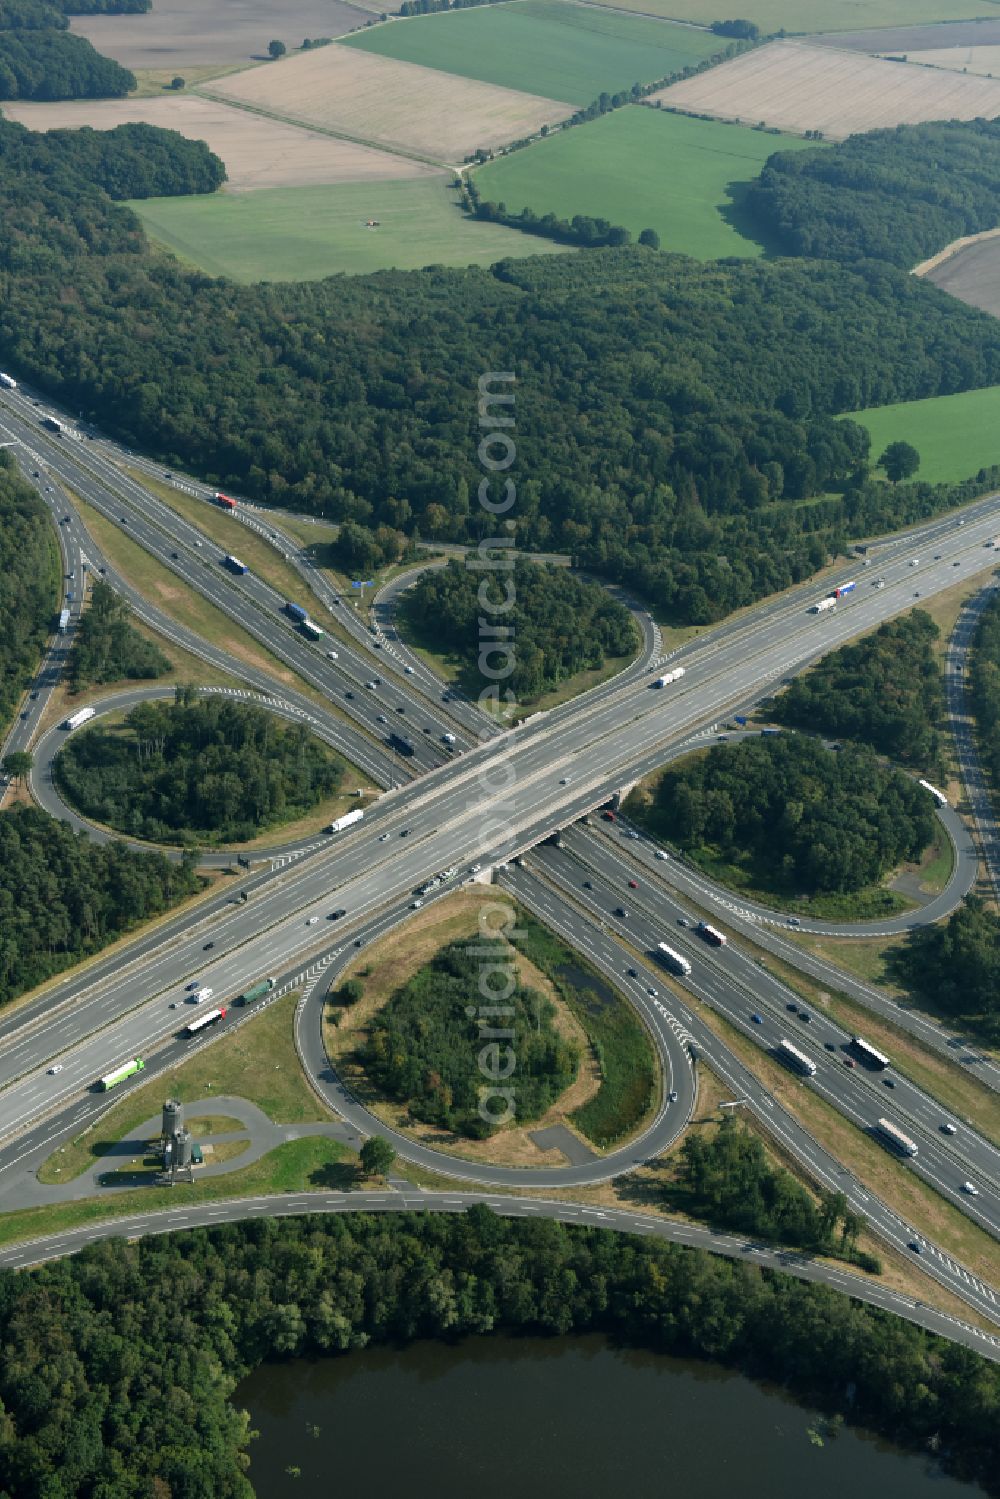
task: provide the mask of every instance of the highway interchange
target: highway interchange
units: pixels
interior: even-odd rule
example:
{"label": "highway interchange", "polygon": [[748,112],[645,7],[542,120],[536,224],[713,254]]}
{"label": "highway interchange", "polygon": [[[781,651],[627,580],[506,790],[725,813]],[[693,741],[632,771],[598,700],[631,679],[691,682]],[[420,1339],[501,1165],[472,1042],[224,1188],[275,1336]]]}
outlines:
{"label": "highway interchange", "polygon": [[[768,1050],[785,1034],[814,1054],[818,1074],[807,1083],[863,1130],[886,1112],[920,1141],[914,1170],[994,1236],[1000,1232],[1000,1153],[965,1122],[955,1137],[941,1134],[942,1107],[896,1073],[890,1094],[877,1076],[843,1066],[847,1037],[822,1016],[805,1023],[789,1009],[794,996],[734,945],[714,953],[678,923],[696,914],[677,900],[678,888],[705,905],[692,872],[606,827],[571,828],[559,849],[543,844],[673,755],[704,742],[727,716],[748,709],[832,647],[989,565],[997,510],[992,497],[874,550],[850,601],[817,617],[806,611],[825,588],[815,583],[739,616],[663,658],[653,625],[644,621],[644,650],[634,666],[585,696],[508,731],[479,732],[480,710],[449,693],[394,638],[389,610],[377,613],[381,652],[371,652],[368,633],[292,540],[259,514],[240,517],[277,547],[315,593],[309,608],[325,627],[340,626],[320,647],[304,641],[281,611],[283,600],[260,578],[235,578],[221,566],[218,548],[128,473],[110,443],[45,434],[29,395],[4,392],[0,428],[57,518],[76,611],[83,600],[83,566],[108,576],[143,616],[163,630],[163,616],[115,574],[64,493],[101,513],[225,612],[328,700],[333,711],[194,636],[198,652],[305,719],[387,791],[351,831],[290,851],[298,857],[243,879],[248,901],[216,896],[131,943],[123,960],[96,962],[0,1021],[0,1201],[11,1196],[11,1184],[102,1108],[91,1091],[94,1077],[125,1056],[152,1055],[152,1068],[174,1063],[183,1051],[184,986],[196,977],[227,998],[266,973],[306,994],[298,1016],[300,1052],[316,1087],[365,1134],[375,1123],[344,1091],[322,1051],[318,1021],[328,983],[380,933],[406,918],[414,889],[436,870],[453,870],[437,894],[490,874],[582,951],[635,1004],[655,1041],[663,1070],[664,1100],[644,1138],[584,1166],[555,1166],[510,1174],[446,1158],[432,1168],[499,1188],[573,1186],[610,1177],[661,1151],[683,1130],[693,1102],[692,1045],[820,1182],[839,1187],[885,1240],[904,1250],[918,1236],[925,1270],[1000,1327],[995,1293],[864,1190],[765,1090],[696,1012],[708,1006]],[[4,752],[27,745],[60,672],[66,642],[57,638]],[[401,707],[417,752],[409,763],[389,751],[378,712],[389,699]],[[645,958],[664,937],[691,956],[692,976],[676,988]],[[756,910],[726,913],[760,945],[784,941]],[[959,818],[948,824],[959,852],[956,881],[975,869],[976,853]],[[685,665],[684,680],[663,691],[651,689],[649,667],[664,660]],[[420,1148],[400,1137],[399,1155],[421,1163]],[[995,1070],[976,1059],[983,1080],[996,1087]],[[960,1188],[973,1175],[981,1191],[971,1199]],[[173,476],[172,482],[206,498],[208,491]],[[44,1071],[57,1055],[63,1067],[56,1080]],[[949,1039],[921,1020],[940,1049]],[[363,686],[375,672],[384,682],[374,693]],[[456,736],[455,759],[446,752],[444,733]],[[531,849],[522,870],[510,862]],[[347,912],[331,926],[332,908]]]}

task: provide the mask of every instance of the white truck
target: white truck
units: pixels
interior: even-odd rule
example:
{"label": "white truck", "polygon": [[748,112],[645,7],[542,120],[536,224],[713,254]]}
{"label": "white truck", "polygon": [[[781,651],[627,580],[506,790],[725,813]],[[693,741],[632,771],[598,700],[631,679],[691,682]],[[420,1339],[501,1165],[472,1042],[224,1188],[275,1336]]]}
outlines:
{"label": "white truck", "polygon": [[211,998],[214,992],[212,988],[207,986],[198,988],[190,995],[191,1001],[195,1004],[199,1004]]}
{"label": "white truck", "polygon": [[361,821],[364,816],[364,809],[357,808],[336,819],[330,824],[327,830],[330,833],[338,833]]}
{"label": "white truck", "polygon": [[810,606],[809,612],[818,614],[835,608],[837,600],[831,596],[827,596]]}
{"label": "white truck", "polygon": [[661,676],[653,684],[655,688],[663,688],[680,679],[685,675],[685,668],[681,666]]}
{"label": "white truck", "polygon": [[96,716],[96,710],[92,707],[85,707],[72,714],[63,722],[62,727],[65,730],[70,731],[74,730],[92,718]]}
{"label": "white truck", "polygon": [[0,386],[9,389],[17,389],[17,383],[15,379],[5,372],[0,371]]}

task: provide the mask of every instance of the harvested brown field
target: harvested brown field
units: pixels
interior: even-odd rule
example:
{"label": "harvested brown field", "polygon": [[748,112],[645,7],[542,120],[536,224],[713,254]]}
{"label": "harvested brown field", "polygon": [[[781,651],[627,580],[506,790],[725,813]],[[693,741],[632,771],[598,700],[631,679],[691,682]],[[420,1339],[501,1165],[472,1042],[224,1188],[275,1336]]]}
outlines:
{"label": "harvested brown field", "polygon": [[1000,317],[1000,237],[990,237],[968,245],[926,273],[925,279],[963,302]]}
{"label": "harvested brown field", "polygon": [[36,130],[88,126],[107,130],[122,123],[138,121],[176,130],[188,138],[204,140],[225,162],[231,191],[405,179],[434,174],[433,168],[404,157],[338,139],[192,95],[161,98],[4,105],[6,116]]}
{"label": "harvested brown field", "polygon": [[852,133],[928,120],[990,118],[1000,114],[1000,82],[867,56],[860,53],[787,41],[777,41],[652,95],[666,106],[745,123],[763,123],[792,133],[818,129],[826,138],[841,139]]}
{"label": "harvested brown field", "polygon": [[305,38],[338,37],[370,21],[370,13],[338,0],[282,0],[279,15],[275,6],[266,0],[156,0],[151,11],[145,14],[72,17],[71,30],[89,39],[98,50],[132,69],[170,68],[181,73],[186,65],[245,63],[267,54],[267,42],[275,36],[285,41],[290,50]]}
{"label": "harvested brown field", "polygon": [[335,45],[287,58],[274,65],[228,76],[207,86],[215,98],[234,100],[302,123],[341,132],[353,138],[408,149],[441,162],[457,162],[480,147],[492,148],[566,118],[575,111],[572,105],[368,53],[360,49]]}
{"label": "harvested brown field", "polygon": [[908,51],[907,60],[914,64],[927,65],[954,71],[996,78],[1000,78],[1000,36],[997,41],[992,43]]}

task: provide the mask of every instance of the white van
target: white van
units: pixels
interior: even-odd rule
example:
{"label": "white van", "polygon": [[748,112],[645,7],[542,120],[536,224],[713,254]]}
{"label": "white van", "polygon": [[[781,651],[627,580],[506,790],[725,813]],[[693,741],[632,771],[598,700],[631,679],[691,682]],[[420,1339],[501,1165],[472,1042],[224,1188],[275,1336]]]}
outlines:
{"label": "white van", "polygon": [[198,1004],[211,998],[214,992],[211,987],[202,987],[194,991],[191,997],[194,1003]]}

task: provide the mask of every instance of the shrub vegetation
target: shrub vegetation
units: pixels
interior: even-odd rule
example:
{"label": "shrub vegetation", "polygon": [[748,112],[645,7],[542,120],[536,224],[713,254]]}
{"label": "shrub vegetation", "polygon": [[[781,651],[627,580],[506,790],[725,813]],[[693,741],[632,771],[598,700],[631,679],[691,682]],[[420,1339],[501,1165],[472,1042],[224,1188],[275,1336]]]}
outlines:
{"label": "shrub vegetation", "polygon": [[935,834],[934,801],[907,775],[886,767],[868,747],[847,745],[837,754],[808,736],[785,734],[713,747],[662,774],[647,819],[655,831],[716,872],[720,860],[733,871],[738,881],[781,895],[816,895],[857,892],[875,884],[901,862],[918,859]]}
{"label": "shrub vegetation", "polygon": [[906,944],[893,955],[891,965],[896,975],[929,1010],[978,1033],[988,1044],[1000,1044],[1000,918],[977,897],[971,897],[943,924],[919,927],[908,934]]}
{"label": "shrub vegetation", "polygon": [[73,689],[130,679],[157,678],[172,669],[169,660],[156,644],[139,633],[130,623],[131,609],[105,582],[96,582],[93,588],[90,606],[81,619],[70,656],[69,671]]}
{"label": "shrub vegetation", "polygon": [[54,763],[61,790],[82,813],[134,837],[169,843],[239,842],[304,814],[339,789],[344,763],[300,725],[284,725],[260,707],[223,698],[199,699],[192,688],[178,688],[174,703],[139,703],[127,714],[123,730],[91,728],[71,738]]}
{"label": "shrub vegetation", "polygon": [[904,617],[885,624],[869,636],[831,652],[813,669],[797,679],[779,696],[771,711],[776,721],[867,743],[882,753],[902,763],[931,770],[941,759],[940,724],[945,708],[942,672],[933,647],[941,634],[931,616],[917,608]]}
{"label": "shrub vegetation", "polygon": [[[404,597],[400,617],[422,646],[453,654],[461,664],[464,685],[474,693],[482,686],[480,617],[487,606],[480,597],[480,589],[499,612],[492,619],[515,643],[512,674],[504,683],[519,702],[527,702],[584,670],[602,668],[607,656],[617,657],[636,653],[640,641],[631,613],[600,586],[577,577],[567,569],[519,559],[511,570],[486,575],[458,561],[426,573]],[[505,609],[512,591],[513,608]]]}
{"label": "shrub vegetation", "polygon": [[47,511],[37,493],[20,479],[7,450],[0,450],[0,729],[7,720],[36,667],[53,623],[58,597],[58,556]]}
{"label": "shrub vegetation", "polygon": [[[545,996],[517,981],[502,1003],[513,1011],[501,1020],[479,1018],[484,1003],[479,983],[484,962],[514,976],[512,950],[504,940],[479,940],[474,944],[450,943],[393,995],[375,1019],[359,1058],[372,1078],[391,1097],[407,1104],[413,1117],[474,1139],[486,1139],[501,1126],[492,1120],[507,1115],[502,1101],[485,1099],[486,1109],[480,1111],[480,1096],[503,1086],[508,1074],[516,1091],[516,1118],[520,1123],[541,1117],[575,1078],[579,1062],[578,1049],[554,1029],[555,1006]],[[513,1031],[500,1041],[489,1039],[489,1030]],[[484,1052],[492,1073],[482,1072],[478,1060]]]}

